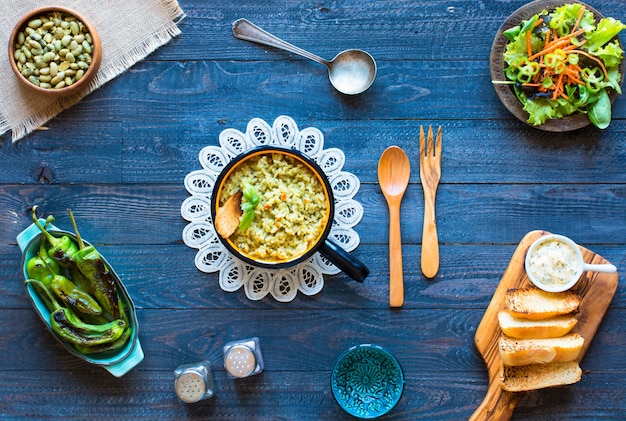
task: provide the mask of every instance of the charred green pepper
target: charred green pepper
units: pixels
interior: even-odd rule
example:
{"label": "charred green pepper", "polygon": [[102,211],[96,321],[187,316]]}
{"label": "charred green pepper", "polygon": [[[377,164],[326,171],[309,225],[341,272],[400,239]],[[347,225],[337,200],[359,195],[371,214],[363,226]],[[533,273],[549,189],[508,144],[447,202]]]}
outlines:
{"label": "charred green pepper", "polygon": [[51,267],[47,263],[43,258],[41,263],[46,271],[48,271],[47,276],[43,276],[43,271],[39,271],[39,267],[35,266],[33,272],[40,277],[34,276],[30,278],[44,282],[45,286],[52,290],[57,297],[63,302],[75,308],[81,312],[87,314],[98,315],[102,314],[102,308],[94,298],[86,292],[77,287],[71,280],[59,273],[55,273]]}
{"label": "charred green pepper", "polygon": [[114,278],[104,262],[101,256],[94,246],[85,246],[77,227],[72,211],[68,208],[68,212],[76,235],[78,245],[78,249],[75,255],[75,262],[78,269],[91,284],[90,290],[100,303],[104,309],[108,312],[115,318],[120,318],[120,313],[119,298]]}
{"label": "charred green pepper", "polygon": [[57,296],[64,302],[83,313],[98,315],[102,314],[102,308],[92,296],[78,288],[70,279],[62,275],[54,275],[50,287],[55,294]]}
{"label": "charred green pepper", "polygon": [[125,330],[126,325],[123,321],[118,319],[102,325],[93,325],[84,323],[76,318],[70,310],[64,307],[61,307],[50,314],[50,319],[53,330],[63,338],[72,344],[84,346],[95,346],[114,342],[122,336]]}
{"label": "charred green pepper", "polygon": [[132,333],[132,329],[128,326],[124,331],[122,335],[115,341],[98,345],[89,346],[75,345],[76,350],[83,354],[90,354],[108,351],[116,350],[124,346],[130,337]]}
{"label": "charred green pepper", "polygon": [[95,325],[84,323],[75,316],[70,309],[59,305],[48,288],[41,281],[33,280],[27,280],[24,282],[33,284],[37,286],[38,290],[43,291],[47,298],[52,304],[54,309],[50,314],[50,323],[53,331],[65,340],[75,345],[82,346],[98,346],[117,341],[125,332],[127,325],[124,321],[120,319],[114,320],[108,323]]}
{"label": "charred green pepper", "polygon": [[60,273],[59,267],[56,261],[50,259],[45,250],[40,250],[38,254],[29,259],[26,265],[26,271],[29,278],[38,280],[43,282],[47,285],[50,285],[55,275]]}
{"label": "charred green pepper", "polygon": [[57,238],[47,231],[45,227],[41,225],[36,215],[37,206],[36,205],[32,207],[32,218],[35,224],[40,230],[42,233],[42,241],[44,237],[50,245],[48,252],[49,257],[53,258],[59,264],[64,267],[71,267],[75,265],[76,259],[76,254],[78,251],[78,246],[69,236],[65,235]]}
{"label": "charred green pepper", "polygon": [[[41,237],[40,245],[38,253],[27,261],[26,267],[26,271],[29,278],[39,280],[47,284],[51,281],[54,275],[60,273],[60,268],[57,262],[47,254],[46,242]],[[49,217],[46,221],[44,228],[45,229],[49,223],[53,221],[54,217]]]}

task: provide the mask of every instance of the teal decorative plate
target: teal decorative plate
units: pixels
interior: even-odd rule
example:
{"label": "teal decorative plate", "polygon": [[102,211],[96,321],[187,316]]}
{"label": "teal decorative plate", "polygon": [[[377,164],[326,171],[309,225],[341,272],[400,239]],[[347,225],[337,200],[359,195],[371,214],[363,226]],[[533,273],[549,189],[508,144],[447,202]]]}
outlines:
{"label": "teal decorative plate", "polygon": [[402,394],[404,383],[402,368],[394,356],[388,350],[376,345],[365,344],[351,347],[341,355],[332,372],[331,385],[334,396],[339,405],[348,413],[359,418],[369,419],[378,417],[388,412],[397,404]]}

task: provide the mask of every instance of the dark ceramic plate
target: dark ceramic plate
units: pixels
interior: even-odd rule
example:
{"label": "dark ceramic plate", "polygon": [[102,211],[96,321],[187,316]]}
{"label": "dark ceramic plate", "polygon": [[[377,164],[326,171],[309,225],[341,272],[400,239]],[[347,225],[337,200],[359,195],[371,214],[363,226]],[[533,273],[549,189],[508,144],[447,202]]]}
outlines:
{"label": "dark ceramic plate", "polygon": [[[582,2],[573,0],[537,0],[523,6],[510,15],[500,28],[493,42],[490,57],[490,68],[492,80],[507,81],[504,71],[505,66],[503,55],[509,40],[503,35],[503,32],[517,25],[543,10],[551,11],[564,4],[577,3],[583,4],[587,9],[593,13],[597,22],[604,17],[601,13],[592,7]],[[579,129],[585,127],[591,123],[586,114],[578,113],[558,119],[552,119],[539,126],[535,126],[528,122],[528,115],[517,98],[511,85],[493,84],[495,90],[501,101],[508,110],[520,120],[529,125],[538,129],[551,132],[565,132]],[[623,84],[625,63],[623,59],[620,68],[621,80],[619,85]],[[617,93],[613,90],[609,95],[612,104],[617,97]]]}

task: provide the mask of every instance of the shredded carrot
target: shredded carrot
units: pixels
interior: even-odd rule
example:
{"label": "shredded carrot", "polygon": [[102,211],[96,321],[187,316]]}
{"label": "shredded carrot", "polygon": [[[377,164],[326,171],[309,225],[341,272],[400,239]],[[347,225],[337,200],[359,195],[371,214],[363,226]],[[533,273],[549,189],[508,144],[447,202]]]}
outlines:
{"label": "shredded carrot", "polygon": [[571,44],[567,46],[562,48],[563,51],[570,51],[576,49],[577,49],[578,46],[574,45],[575,44]]}
{"label": "shredded carrot", "polygon": [[562,94],[563,88],[563,74],[560,74],[558,79],[556,85],[552,99],[555,100]]}
{"label": "shredded carrot", "polygon": [[570,39],[575,36],[585,32],[585,29],[579,30],[559,38],[555,38],[553,42],[550,43],[549,47],[545,48],[529,57],[529,60],[533,60],[538,57],[546,54],[566,45],[571,42]]}
{"label": "shredded carrot", "polygon": [[[587,40],[573,43],[572,39],[586,31],[586,29],[578,29],[586,10],[583,6],[570,33],[562,36],[558,36],[556,29],[546,31],[542,50],[532,53],[532,44],[531,31],[526,32],[526,42],[528,61],[533,61],[539,64],[539,71],[526,83],[522,86],[535,88],[539,92],[549,93],[552,100],[556,100],[561,97],[569,101],[566,88],[573,85],[586,85],[581,76],[582,68],[578,63],[574,64],[569,62],[569,55],[575,54],[584,56],[598,63],[608,80],[608,72],[600,59],[579,49]],[[549,53],[556,53],[555,59],[544,60]],[[534,27],[541,25],[543,19],[538,19]]]}
{"label": "shredded carrot", "polygon": [[597,58],[592,55],[585,52],[581,50],[571,50],[571,52],[584,55],[585,56],[597,62],[600,66],[607,80],[609,79],[608,73],[604,65],[601,60]]}
{"label": "shredded carrot", "polygon": [[548,31],[547,30],[546,37],[544,45],[544,49],[548,47],[550,42],[552,32]]}
{"label": "shredded carrot", "polygon": [[586,10],[586,7],[583,5],[581,8],[581,10],[577,19],[572,29],[572,32],[575,31],[578,27],[581,21]]}
{"label": "shredded carrot", "polygon": [[535,22],[534,27],[535,27],[539,26],[542,22],[543,24],[543,18],[540,18]]}

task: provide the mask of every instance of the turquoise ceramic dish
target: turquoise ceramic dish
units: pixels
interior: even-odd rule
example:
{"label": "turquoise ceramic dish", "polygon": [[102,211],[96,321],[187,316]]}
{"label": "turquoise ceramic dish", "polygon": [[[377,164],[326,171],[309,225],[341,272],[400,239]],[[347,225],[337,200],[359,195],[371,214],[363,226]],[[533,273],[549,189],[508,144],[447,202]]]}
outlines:
{"label": "turquoise ceramic dish", "polygon": [[[144,356],[138,337],[138,326],[134,304],[125,287],[117,274],[106,259],[102,256],[103,260],[115,279],[121,299],[127,304],[129,311],[128,317],[130,326],[132,330],[132,334],[125,346],[117,350],[85,355],[79,352],[70,344],[57,335],[51,328],[49,318],[50,312],[32,284],[25,285],[26,292],[37,314],[53,336],[72,354],[85,361],[102,367],[117,377],[121,377],[142,361]],[[26,262],[38,252],[42,238],[40,229],[34,224],[32,224],[17,236],[17,241],[22,253],[23,279],[29,278],[26,272]],[[49,223],[48,231],[56,237],[67,235],[75,241],[77,237],[72,233],[60,230]],[[45,220],[40,219],[41,224],[45,224]],[[90,244],[83,239],[86,244]]]}
{"label": "turquoise ceramic dish", "polygon": [[341,355],[332,372],[331,383],[332,392],[338,404],[349,414],[359,418],[368,419],[376,418],[385,414],[395,407],[402,395],[404,383],[404,378],[401,366],[393,355],[385,349],[376,345],[364,344],[350,348]]}

